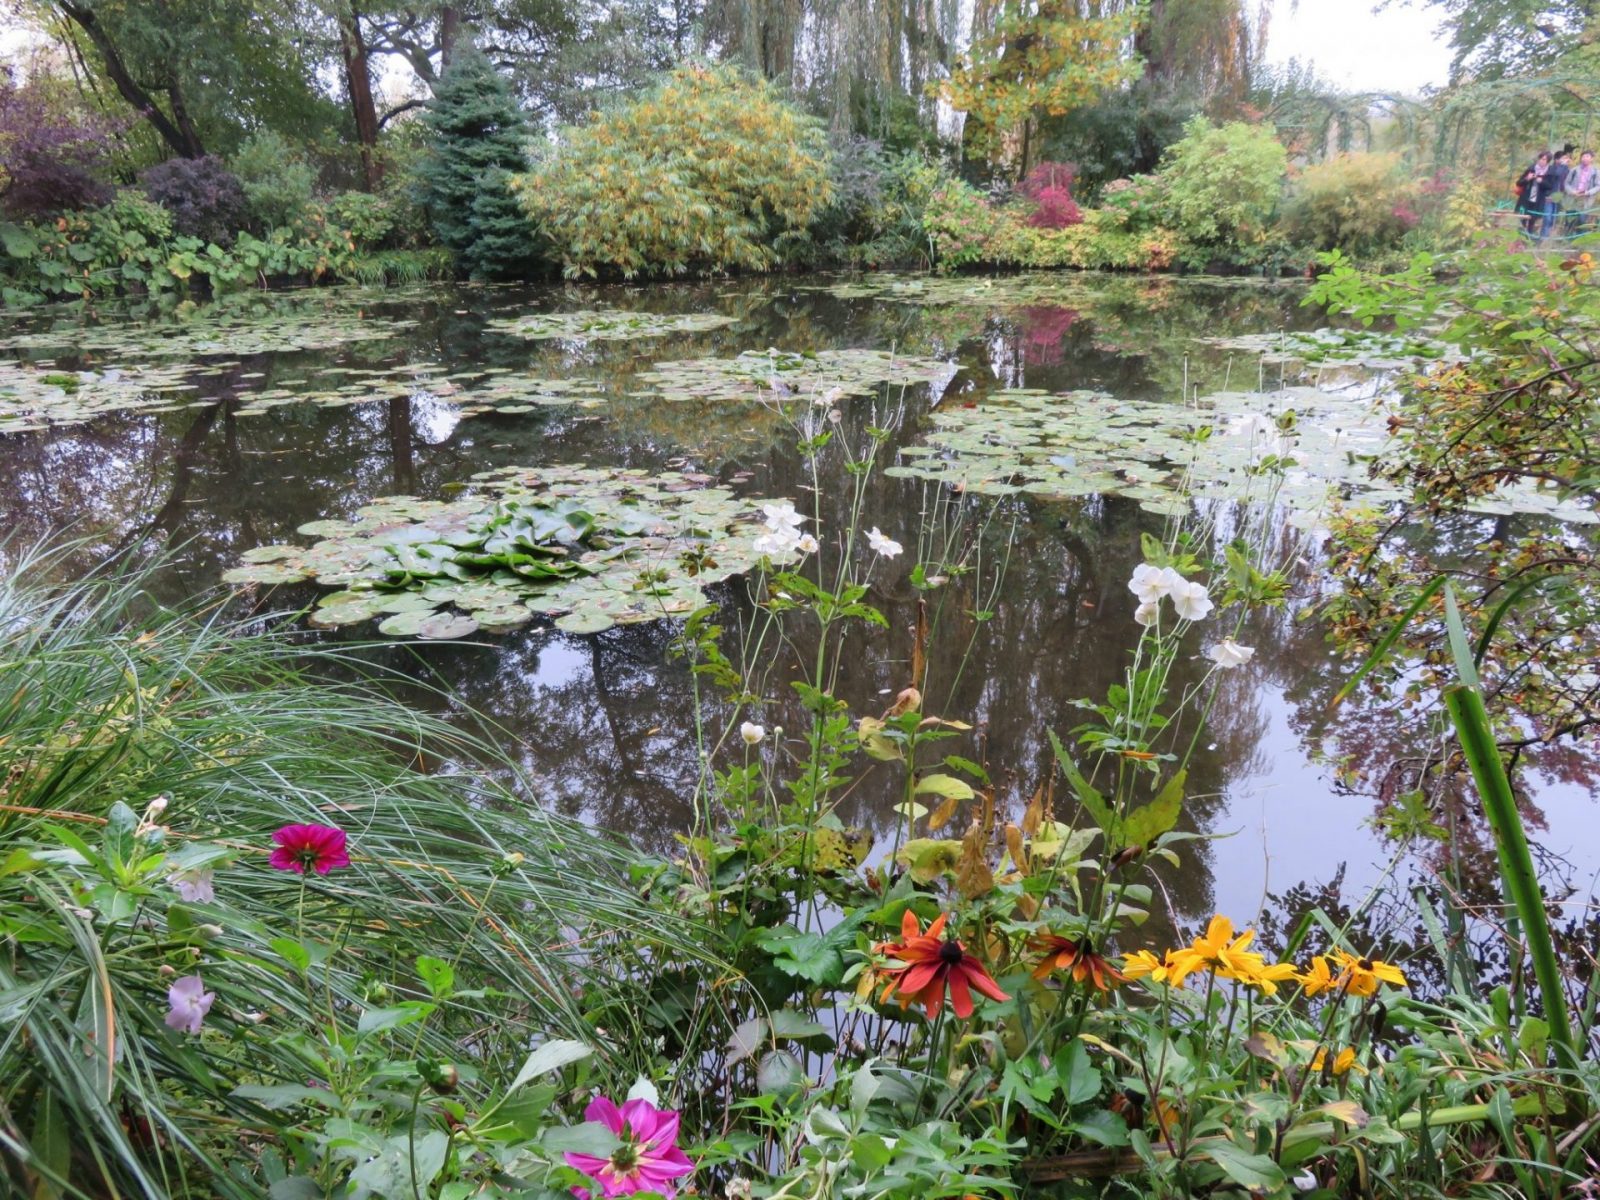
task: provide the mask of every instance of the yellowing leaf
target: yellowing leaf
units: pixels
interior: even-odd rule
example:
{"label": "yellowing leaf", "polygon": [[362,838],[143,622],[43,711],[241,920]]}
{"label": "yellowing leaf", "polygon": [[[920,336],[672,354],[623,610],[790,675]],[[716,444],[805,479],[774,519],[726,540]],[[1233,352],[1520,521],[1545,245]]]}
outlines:
{"label": "yellowing leaf", "polygon": [[971,786],[958,778],[945,774],[930,774],[919,779],[914,789],[917,794],[929,793],[956,800],[972,800],[977,795]]}

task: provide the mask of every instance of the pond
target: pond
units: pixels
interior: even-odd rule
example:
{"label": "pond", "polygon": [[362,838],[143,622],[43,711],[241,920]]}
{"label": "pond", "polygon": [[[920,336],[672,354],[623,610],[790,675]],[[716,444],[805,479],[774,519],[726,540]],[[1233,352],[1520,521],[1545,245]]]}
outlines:
{"label": "pond", "polygon": [[[833,386],[841,436],[886,424],[893,470],[869,481],[866,521],[910,546],[941,495],[1002,541],[1009,566],[990,620],[958,622],[935,711],[974,724],[965,753],[989,762],[1001,805],[1021,809],[1048,764],[1047,729],[1065,733],[1123,672],[1139,632],[1127,583],[1145,533],[1161,536],[1172,503],[1170,411],[1200,397],[1218,435],[1197,452],[1188,483],[1221,529],[1254,522],[1281,546],[1303,546],[1295,593],[1302,604],[1336,582],[1318,576],[1316,550],[1328,489],[1359,492],[1397,359],[1287,361],[1269,352],[1290,332],[1325,325],[1294,282],[1046,274],[998,278],[810,277],[631,287],[340,289],[239,297],[181,312],[62,309],[9,320],[0,336],[0,494],[12,548],[62,528],[81,539],[81,566],[154,538],[176,549],[160,580],[169,599],[204,592],[244,561],[272,566],[274,544],[310,545],[303,524],[350,519],[379,496],[448,500],[475,475],[507,469],[627,468],[745,497],[806,499],[845,488],[842,473],[811,479],[790,421]],[[1222,910],[1245,922],[1274,896],[1336,884],[1351,903],[1387,873],[1426,878],[1427,858],[1397,862],[1371,819],[1394,791],[1386,769],[1408,753],[1408,729],[1385,702],[1353,702],[1330,715],[1330,701],[1353,668],[1334,656],[1319,625],[1288,612],[1252,622],[1241,635],[1256,657],[1230,675],[1190,775],[1189,827],[1226,837],[1192,845],[1170,882],[1172,906],[1188,919]],[[536,782],[540,800],[668,853],[687,824],[696,768],[689,669],[668,652],[680,623],[585,621],[537,621],[456,644],[396,641],[385,660],[427,682],[421,703],[485,713]],[[857,713],[876,711],[902,687],[918,596],[910,553],[877,569],[874,597],[890,629],[855,646],[836,689]],[[1548,758],[1534,775],[1533,818],[1554,874],[1587,895],[1600,853],[1587,838],[1591,765],[1575,753]],[[1313,453],[1316,470],[1291,471],[1271,507],[1241,505],[1229,490],[1247,461],[1238,451],[1285,436]],[[840,816],[878,834],[893,827],[892,796],[866,781]],[[309,582],[261,583],[243,598],[266,612],[312,604],[324,590]],[[735,625],[749,606],[741,582],[706,585]],[[315,636],[369,640],[375,625],[364,620]],[[798,727],[799,713],[778,705],[766,720]]]}

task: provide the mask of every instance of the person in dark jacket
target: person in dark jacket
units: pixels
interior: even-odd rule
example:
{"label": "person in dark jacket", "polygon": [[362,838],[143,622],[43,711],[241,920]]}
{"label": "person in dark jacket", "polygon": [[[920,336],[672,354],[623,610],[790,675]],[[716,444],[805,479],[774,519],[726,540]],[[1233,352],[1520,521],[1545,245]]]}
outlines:
{"label": "person in dark jacket", "polygon": [[1536,158],[1517,179],[1514,185],[1516,197],[1515,211],[1523,216],[1522,225],[1526,232],[1533,234],[1542,211],[1535,207],[1534,196],[1538,183],[1548,168],[1551,156],[1548,150],[1539,152]]}
{"label": "person in dark jacket", "polygon": [[1549,167],[1540,181],[1537,191],[1537,198],[1543,215],[1539,235],[1541,241],[1547,239],[1552,232],[1559,216],[1561,200],[1570,170],[1568,150],[1564,149],[1555,154]]}

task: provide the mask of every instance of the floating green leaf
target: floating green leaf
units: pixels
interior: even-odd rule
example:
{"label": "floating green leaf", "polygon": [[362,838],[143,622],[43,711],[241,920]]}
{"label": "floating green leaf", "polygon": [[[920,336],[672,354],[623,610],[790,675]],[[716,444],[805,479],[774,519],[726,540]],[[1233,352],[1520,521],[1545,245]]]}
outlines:
{"label": "floating green leaf", "polygon": [[379,631],[390,636],[447,639],[514,628],[542,613],[567,632],[592,633],[623,624],[688,613],[706,603],[705,588],[748,570],[759,560],[753,546],[759,504],[685,474],[554,466],[536,469],[508,468],[475,476],[472,488],[449,502],[401,496],[378,499],[359,510],[354,521],[313,521],[304,531],[322,538],[313,545],[261,547],[246,553],[248,562],[223,576],[236,585],[310,580],[343,589],[323,596],[309,620],[318,627],[336,627],[382,617]]}
{"label": "floating green leaf", "polygon": [[736,318],[714,313],[659,314],[639,312],[580,310],[572,312],[533,314],[487,321],[486,328],[493,331],[533,339],[555,338],[588,341],[645,338],[706,331],[736,323]]}
{"label": "floating green leaf", "polygon": [[940,360],[902,356],[883,351],[856,349],[798,353],[770,350],[746,352],[732,359],[699,359],[659,363],[638,377],[649,392],[670,400],[737,399],[754,401],[813,400],[836,390],[843,395],[869,395],[878,385],[907,386],[922,383],[943,385],[956,373],[954,365]]}

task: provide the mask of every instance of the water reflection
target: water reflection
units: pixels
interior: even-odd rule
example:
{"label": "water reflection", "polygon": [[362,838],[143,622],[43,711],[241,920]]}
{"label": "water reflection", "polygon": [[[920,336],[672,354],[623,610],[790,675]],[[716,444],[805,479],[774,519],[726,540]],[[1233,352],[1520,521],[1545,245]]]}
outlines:
{"label": "water reflection", "polygon": [[[121,548],[161,541],[180,549],[161,585],[170,598],[206,590],[244,549],[290,538],[305,521],[346,516],[375,496],[403,493],[434,497],[480,470],[558,462],[695,469],[758,494],[803,497],[808,486],[794,432],[774,409],[736,402],[668,403],[641,394],[637,376],[658,361],[767,349],[873,348],[944,358],[959,368],[946,386],[911,388],[848,405],[846,433],[896,417],[895,446],[916,438],[930,406],[979,403],[996,388],[1101,389],[1132,400],[1173,401],[1192,391],[1256,385],[1256,360],[1199,346],[1195,338],[1316,325],[1295,287],[1167,279],[1058,277],[1049,302],[928,305],[836,298],[806,279],[621,288],[445,289],[358,296],[362,321],[410,321],[392,337],[308,350],[211,356],[191,408],[117,417],[0,439],[6,469],[0,491],[6,526],[27,541],[67,526],[84,539],[82,568]],[[1238,837],[1186,845],[1183,866],[1162,881],[1178,914],[1193,917],[1221,908],[1244,920],[1271,890],[1284,913],[1331,881],[1361,885],[1378,877],[1386,850],[1362,821],[1403,784],[1415,748],[1387,701],[1370,697],[1329,709],[1348,669],[1332,661],[1318,625],[1280,613],[1257,615],[1239,635],[1258,655],[1228,677],[1190,774],[1186,828]],[[1161,519],[1115,496],[1053,503],[1008,497],[992,515],[975,499],[956,503],[1010,565],[993,617],[975,622],[979,580],[950,584],[930,672],[927,709],[974,725],[946,750],[986,764],[1003,810],[1018,813],[1050,767],[1047,729],[1066,733],[1085,719],[1077,704],[1120,680],[1138,632],[1125,582]],[[675,628],[655,623],[580,638],[534,629],[471,647],[394,648],[384,659],[411,672],[425,668],[458,704],[485,713],[536,782],[540,801],[620,830],[661,854],[687,824],[696,773],[691,675],[668,651]],[[855,713],[878,711],[909,679],[910,638],[920,598],[902,565],[879,576],[874,597],[890,626],[851,641],[837,689]],[[601,307],[729,313],[737,324],[701,333],[635,341],[531,341],[486,329],[485,321],[512,313]],[[493,368],[532,378],[587,378],[608,400],[601,408],[551,407],[462,419],[444,383]],[[240,414],[264,388],[326,392],[402,366],[434,386],[341,408],[307,402]],[[919,482],[874,477],[867,493],[868,520],[910,544],[930,498]],[[867,768],[839,816],[881,834],[891,829],[896,788],[885,770]],[[786,680],[807,661],[803,642],[774,664],[766,724],[798,730],[804,716]],[[750,599],[737,583],[718,594],[730,629],[752,619]],[[269,321],[316,296],[244,302],[237,312]],[[1256,532],[1287,553],[1298,533],[1258,513]],[[1586,817],[1586,799],[1562,793],[1563,829]],[[1293,879],[1270,871],[1274,843],[1292,846]],[[1179,687],[1197,681],[1209,664],[1189,657],[1174,672]],[[1587,757],[1550,763],[1569,780],[1587,779]],[[284,589],[262,602],[275,607],[309,600],[310,589]],[[30,320],[28,328],[86,319],[73,312]],[[1465,879],[1487,848],[1469,837]],[[824,491],[839,494],[844,475],[823,478]]]}

